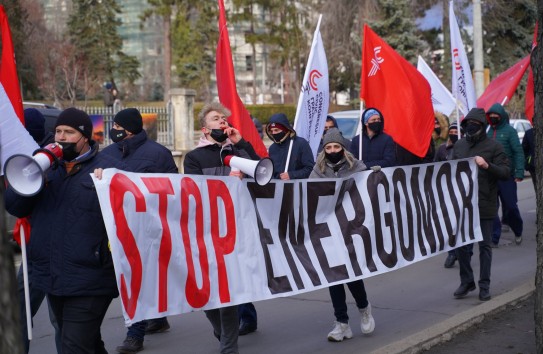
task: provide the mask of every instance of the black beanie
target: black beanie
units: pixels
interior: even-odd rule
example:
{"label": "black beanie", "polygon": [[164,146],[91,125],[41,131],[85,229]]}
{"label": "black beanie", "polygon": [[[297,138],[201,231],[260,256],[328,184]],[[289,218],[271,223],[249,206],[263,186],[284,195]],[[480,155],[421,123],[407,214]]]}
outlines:
{"label": "black beanie", "polygon": [[61,112],[59,116],[55,125],[55,128],[61,125],[65,125],[73,128],[77,130],[85,137],[90,140],[92,140],[92,134],[93,128],[91,120],[87,113],[81,110],[71,107]]}
{"label": "black beanie", "polygon": [[138,109],[134,108],[128,108],[120,111],[116,114],[114,118],[114,122],[121,126],[126,130],[134,134],[137,134],[141,132],[143,128],[143,124],[142,117]]}
{"label": "black beanie", "polygon": [[34,108],[28,108],[24,110],[25,128],[36,142],[39,143],[44,139],[45,133],[45,118],[41,112]]}

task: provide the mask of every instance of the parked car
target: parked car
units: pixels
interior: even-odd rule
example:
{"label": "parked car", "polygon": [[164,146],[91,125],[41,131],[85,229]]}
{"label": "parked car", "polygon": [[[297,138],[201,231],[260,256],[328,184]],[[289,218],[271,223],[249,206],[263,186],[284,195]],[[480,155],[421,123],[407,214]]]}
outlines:
{"label": "parked car", "polygon": [[517,130],[517,133],[521,144],[526,131],[532,128],[532,125],[529,120],[525,119],[510,119],[509,122],[510,125]]}
{"label": "parked car", "polygon": [[41,108],[54,109],[58,109],[58,107],[53,106],[55,105],[51,105],[44,103],[36,102],[32,102],[24,101],[23,103],[23,107],[26,108]]}
{"label": "parked car", "polygon": [[339,130],[341,131],[344,137],[350,140],[357,135],[357,131],[360,120],[360,116],[361,112],[358,110],[344,110],[346,111],[341,111],[329,113],[329,115],[333,116],[336,120],[338,125]]}

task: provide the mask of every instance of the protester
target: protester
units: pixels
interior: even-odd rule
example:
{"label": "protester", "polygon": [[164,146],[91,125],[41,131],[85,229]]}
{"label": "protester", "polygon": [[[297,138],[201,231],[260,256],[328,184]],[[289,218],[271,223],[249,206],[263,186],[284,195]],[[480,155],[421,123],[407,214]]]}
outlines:
{"label": "protester", "polygon": [[[383,132],[384,126],[384,118],[381,112],[374,108],[367,108],[362,115],[362,159],[368,168],[375,166],[386,167],[390,167],[396,165],[396,157],[395,144],[391,136]],[[360,159],[359,153],[360,139],[360,135],[356,135],[352,140],[349,150],[356,158]]]}
{"label": "protester", "polygon": [[[128,108],[118,112],[113,119],[114,123],[110,133],[110,138],[114,143],[103,149],[102,153],[124,162],[132,172],[153,173],[178,173],[178,169],[173,158],[171,151],[154,141],[148,138],[146,131],[143,128],[143,120],[139,111],[135,108]],[[143,350],[143,345],[145,334],[157,333],[167,331],[170,327],[166,317],[141,321],[133,324],[129,327],[126,337],[122,345],[116,348],[117,352],[122,353],[134,353]]]}
{"label": "protester", "polygon": [[[483,240],[479,242],[479,261],[480,265],[479,286],[479,300],[484,301],[490,300],[490,280],[492,257],[491,243],[493,220],[497,214],[497,203],[498,179],[504,180],[508,178],[510,173],[508,160],[502,145],[492,139],[488,138],[485,132],[487,124],[485,112],[480,108],[472,108],[460,124],[466,136],[454,145],[452,159],[474,157],[478,168],[478,201],[480,224]],[[461,284],[454,293],[455,298],[463,298],[471,291],[476,290],[471,262],[471,248],[467,245],[456,249],[456,255],[459,263]]]}
{"label": "protester", "polygon": [[[337,121],[333,116],[329,115],[327,115],[324,128],[323,135],[319,144],[318,148],[317,153],[320,153],[323,149],[323,140],[324,136],[330,128],[337,128],[339,129],[337,122]],[[346,147],[347,151],[350,145],[350,140],[346,139],[345,140]]]}
{"label": "protester", "polygon": [[[45,118],[40,111],[34,108],[26,108],[24,112],[25,127],[36,143],[42,147],[50,143],[54,142],[54,135],[45,131]],[[25,353],[29,353],[29,344],[25,300],[24,280],[23,273],[23,266],[21,263],[17,276],[19,298],[20,302],[21,328]],[[45,297],[45,293],[34,287],[32,282],[33,264],[31,257],[27,257],[27,266],[29,293],[29,299],[31,319],[35,316]],[[30,232],[30,222],[28,218],[17,219],[14,229],[14,238],[20,245],[20,228],[23,227],[26,235],[25,240],[28,248]],[[49,316],[51,323],[55,330],[55,342],[57,349],[59,354],[61,349],[60,334],[57,322],[51,308],[48,303]]]}
{"label": "protester", "polygon": [[[334,178],[347,177],[353,174],[367,169],[366,165],[360,160],[356,160],[352,154],[345,149],[349,141],[344,139],[340,131],[336,128],[330,128],[323,138],[323,151],[319,153],[316,163],[311,173],[310,178]],[[328,333],[328,341],[339,342],[353,337],[352,331],[348,322],[349,318],[347,313],[346,294],[345,289],[343,284],[329,286],[330,295],[334,309],[334,314],[336,318],[332,331]],[[356,303],[358,309],[361,315],[361,327],[362,333],[367,334],[372,333],[375,327],[375,322],[371,312],[371,305],[368,301],[363,280],[357,280],[347,283],[347,285]]]}
{"label": "protester", "polygon": [[[184,162],[184,173],[188,174],[242,177],[242,173],[238,171],[231,171],[230,167],[224,165],[223,158],[229,155],[255,160],[261,159],[255,152],[251,144],[244,140],[236,128],[228,126],[227,118],[231,113],[219,103],[214,102],[204,105],[198,116],[199,124],[203,135],[200,139],[197,147],[186,155]],[[222,308],[205,311],[207,317],[213,326],[214,334],[220,341],[220,353],[238,353],[238,342],[239,322],[237,306],[227,306]]]}
{"label": "protester", "polygon": [[30,216],[31,230],[29,253],[33,263],[32,283],[35,288],[46,293],[60,330],[62,353],[106,353],[100,330],[101,324],[111,301],[118,294],[112,259],[108,246],[108,240],[96,191],[90,175],[96,168],[125,168],[124,164],[108,156],[98,152],[98,146],[92,139],[92,123],[86,112],[73,108],[68,108],[59,115],[55,128],[55,141],[62,145],[63,157],[57,168],[51,168],[46,173],[46,185],[38,194],[28,197],[20,196],[8,185],[5,196],[5,201],[8,212],[18,217]]}
{"label": "protester", "polygon": [[449,126],[449,122],[448,117],[440,112],[436,111],[434,113],[435,120],[434,118],[434,130],[432,133],[432,138],[434,142],[434,146],[438,147],[443,143],[447,142],[448,136]]}
{"label": "protester", "polygon": [[509,160],[510,174],[512,175],[506,180],[498,182],[498,195],[501,202],[503,219],[501,222],[498,214],[494,221],[492,237],[493,246],[498,247],[501,234],[502,222],[511,228],[515,235],[515,244],[520,245],[522,241],[523,221],[517,203],[517,187],[516,183],[522,181],[524,177],[524,155],[522,147],[516,131],[509,123],[509,116],[501,104],[496,103],[490,107],[487,113],[487,117],[490,127],[487,134],[489,138],[497,141],[502,145]]}
{"label": "protester", "polygon": [[536,129],[532,128],[526,131],[522,143],[523,150],[525,157],[525,168],[530,174],[534,187],[534,192],[536,189],[537,179],[535,171],[535,130]]}
{"label": "protester", "polygon": [[[448,131],[448,137],[447,141],[439,146],[436,153],[435,157],[435,161],[438,162],[450,160],[452,159],[453,152],[453,148],[459,136],[456,121],[449,126]],[[450,250],[444,264],[444,268],[452,268],[454,265],[457,259],[455,250]]]}
{"label": "protester", "polygon": [[[289,122],[287,116],[283,113],[278,113],[271,116],[268,124],[266,128],[266,133],[273,142],[269,149],[269,156],[272,160],[274,164],[274,173],[273,178],[284,180],[299,179],[308,178],[314,165],[314,158],[309,144],[305,139],[298,137]],[[288,166],[286,169],[287,158],[289,154],[290,149],[290,157]]]}

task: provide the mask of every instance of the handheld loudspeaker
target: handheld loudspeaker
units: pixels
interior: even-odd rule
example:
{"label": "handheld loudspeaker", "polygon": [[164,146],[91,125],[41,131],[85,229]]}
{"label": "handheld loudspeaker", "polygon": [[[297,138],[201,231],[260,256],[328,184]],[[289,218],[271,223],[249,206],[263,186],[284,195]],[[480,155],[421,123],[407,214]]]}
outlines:
{"label": "handheld loudspeaker", "polygon": [[26,155],[18,154],[11,156],[6,162],[4,166],[4,172],[6,179],[13,190],[18,194],[24,196],[32,196],[40,192],[45,183],[45,173],[52,165],[57,163],[59,158],[62,158],[62,148],[60,144],[56,143],[52,143],[41,149],[36,150],[32,157]]}
{"label": "handheld loudspeaker", "polygon": [[224,158],[224,165],[231,167],[232,170],[238,170],[254,178],[257,184],[262,186],[269,183],[273,175],[273,169],[274,169],[272,160],[269,158],[265,158],[258,161],[242,158],[233,155],[229,155]]}

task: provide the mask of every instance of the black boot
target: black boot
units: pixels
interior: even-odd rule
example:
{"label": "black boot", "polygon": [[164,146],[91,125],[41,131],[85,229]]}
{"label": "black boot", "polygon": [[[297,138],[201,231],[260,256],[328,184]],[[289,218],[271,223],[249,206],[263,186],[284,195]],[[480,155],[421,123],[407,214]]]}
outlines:
{"label": "black boot", "polygon": [[134,337],[129,336],[128,335],[124,341],[123,340],[123,345],[117,347],[116,350],[119,353],[126,353],[124,354],[136,353],[142,350],[143,350],[143,339],[138,339]]}

